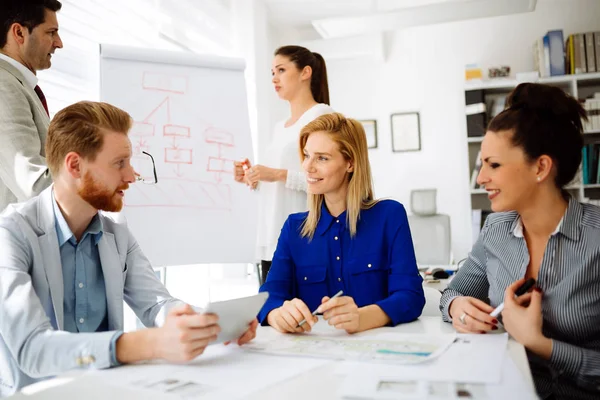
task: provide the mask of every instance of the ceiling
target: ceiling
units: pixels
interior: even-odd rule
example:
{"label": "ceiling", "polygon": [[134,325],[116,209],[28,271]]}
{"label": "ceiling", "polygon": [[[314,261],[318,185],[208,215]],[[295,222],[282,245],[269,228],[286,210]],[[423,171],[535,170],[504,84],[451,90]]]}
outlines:
{"label": "ceiling", "polygon": [[302,31],[311,30],[316,31],[323,38],[354,36],[369,33],[400,29],[411,26],[488,17],[534,11],[537,0],[265,0],[268,10],[271,23],[281,29],[291,28]]}

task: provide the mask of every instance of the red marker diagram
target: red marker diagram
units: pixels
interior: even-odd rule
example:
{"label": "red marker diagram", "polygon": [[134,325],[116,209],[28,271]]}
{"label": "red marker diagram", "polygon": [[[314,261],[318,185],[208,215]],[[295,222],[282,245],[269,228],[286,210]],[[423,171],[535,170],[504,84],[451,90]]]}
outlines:
{"label": "red marker diagram", "polygon": [[216,210],[232,210],[231,188],[230,184],[232,179],[233,157],[228,157],[235,149],[235,136],[230,132],[194,115],[189,94],[189,77],[154,72],[144,72],[142,78],[142,91],[145,103],[157,98],[140,121],[136,119],[130,132],[133,149],[132,166],[146,181],[153,180],[152,162],[142,151],[148,152],[154,156],[158,178],[158,184],[152,185],[137,183],[131,186],[125,198],[127,207],[171,207]]}

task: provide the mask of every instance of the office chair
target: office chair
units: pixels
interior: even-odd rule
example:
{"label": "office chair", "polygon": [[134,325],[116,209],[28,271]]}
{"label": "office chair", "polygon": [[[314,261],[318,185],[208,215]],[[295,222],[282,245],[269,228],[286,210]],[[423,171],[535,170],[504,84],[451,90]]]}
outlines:
{"label": "office chair", "polygon": [[426,302],[422,312],[421,316],[432,316],[441,317],[441,312],[439,308],[441,296],[441,292],[439,290],[429,287],[423,287],[424,291]]}
{"label": "office chair", "polygon": [[451,235],[450,216],[443,214],[438,214],[436,207],[436,189],[420,189],[411,191],[411,196],[410,207],[412,214],[408,216],[415,252],[417,263],[421,265],[446,265],[450,264],[452,260],[451,251]]}

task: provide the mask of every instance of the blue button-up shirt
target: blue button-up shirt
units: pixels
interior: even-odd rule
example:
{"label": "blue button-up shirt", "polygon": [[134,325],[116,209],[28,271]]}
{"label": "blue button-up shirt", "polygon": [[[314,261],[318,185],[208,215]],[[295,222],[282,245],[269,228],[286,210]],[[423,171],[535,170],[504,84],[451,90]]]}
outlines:
{"label": "blue button-up shirt", "polygon": [[361,210],[355,238],[351,238],[346,222],[346,211],[336,218],[330,214],[324,205],[312,241],[301,236],[302,225],[307,216],[307,212],[290,215],[282,230],[267,279],[259,292],[268,292],[270,296],[258,316],[260,322],[266,325],[266,317],[270,311],[281,306],[285,300],[296,298],[303,300],[310,310],[315,310],[321,303],[322,296],[331,296],[340,290],[344,290],[344,295],[352,297],[358,307],[376,304],[388,315],[393,325],[414,320],[420,316],[425,302],[421,276],[418,271],[406,211],[400,203],[392,200],[382,200],[369,209]]}
{"label": "blue button-up shirt", "polygon": [[97,244],[102,236],[102,225],[98,215],[93,218],[79,242],[75,238],[53,196],[53,202],[55,217],[55,225],[59,243],[63,277],[64,291],[64,330],[75,333],[80,332],[99,332],[108,330],[107,303],[104,278],[101,266]]}

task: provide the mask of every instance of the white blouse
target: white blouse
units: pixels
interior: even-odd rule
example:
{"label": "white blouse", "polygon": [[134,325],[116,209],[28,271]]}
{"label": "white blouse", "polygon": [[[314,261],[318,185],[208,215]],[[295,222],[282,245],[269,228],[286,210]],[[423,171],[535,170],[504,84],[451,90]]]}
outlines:
{"label": "white blouse", "polygon": [[307,124],[322,115],[335,112],[330,106],[325,104],[317,104],[308,110],[291,126],[285,128],[285,121],[281,121],[275,126],[272,140],[263,157],[261,164],[273,168],[287,170],[287,182],[260,182],[259,189],[260,194],[257,247],[257,256],[259,260],[271,261],[272,259],[280,232],[287,218],[291,214],[307,210],[307,185],[304,172],[301,167],[299,152],[299,135],[302,128]]}

